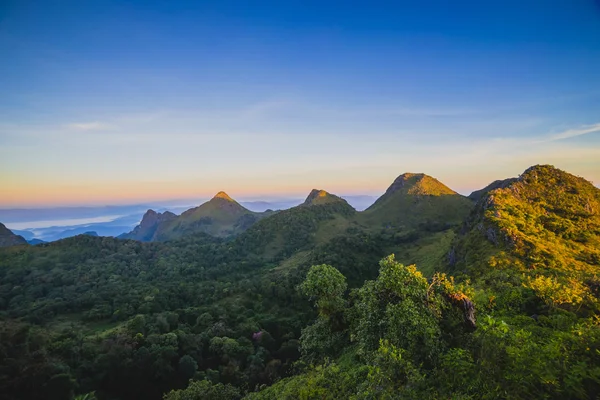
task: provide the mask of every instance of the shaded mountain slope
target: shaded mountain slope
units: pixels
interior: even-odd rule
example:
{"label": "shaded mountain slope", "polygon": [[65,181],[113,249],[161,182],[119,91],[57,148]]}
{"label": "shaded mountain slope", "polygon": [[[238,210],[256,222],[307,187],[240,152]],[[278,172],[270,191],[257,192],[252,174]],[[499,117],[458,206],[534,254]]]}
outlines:
{"label": "shaded mountain slope", "polygon": [[7,247],[11,246],[27,244],[27,242],[22,236],[16,235],[4,225],[5,224],[0,223],[0,247]]}
{"label": "shaded mountain slope", "polygon": [[235,240],[235,246],[263,258],[273,260],[280,260],[308,247],[317,244],[317,233],[324,225],[343,220],[342,226],[346,224],[349,217],[355,216],[356,212],[345,200],[321,190],[313,189],[301,205],[282,211],[260,221]]}
{"label": "shaded mountain slope", "polygon": [[219,192],[209,201],[197,207],[188,210],[177,216],[168,212],[161,214],[151,212],[148,219],[136,227],[131,233],[120,237],[125,238],[145,241],[165,241],[177,239],[189,235],[200,233],[205,233],[217,237],[223,237],[234,236],[246,230],[260,219],[274,213],[270,211],[259,213],[250,211],[238,203],[224,192]]}
{"label": "shaded mountain slope", "polygon": [[140,223],[130,232],[119,236],[120,239],[131,239],[145,242],[152,241],[160,224],[162,224],[176,218],[177,215],[168,211],[160,213],[150,209],[144,214]]}

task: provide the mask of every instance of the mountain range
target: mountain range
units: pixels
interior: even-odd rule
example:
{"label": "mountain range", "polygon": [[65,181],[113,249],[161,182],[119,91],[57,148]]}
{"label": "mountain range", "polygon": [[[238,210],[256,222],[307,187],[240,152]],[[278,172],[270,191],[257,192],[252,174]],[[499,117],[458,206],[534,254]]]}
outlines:
{"label": "mountain range", "polygon": [[17,399],[72,398],[74,393],[101,398],[137,398],[174,400],[184,398],[262,399],[297,398],[595,398],[600,391],[600,325],[600,190],[586,180],[548,165],[535,165],[516,178],[496,181],[465,198],[429,175],[412,173],[400,174],[381,197],[363,211],[357,211],[344,199],[321,189],[313,189],[298,205],[282,210],[253,212],[221,191],[207,202],[178,214],[148,210],[137,227],[118,239],[87,234],[32,246],[0,225],[0,278],[0,354],[6,354],[4,371],[12,371],[10,380],[0,378],[0,392]]}

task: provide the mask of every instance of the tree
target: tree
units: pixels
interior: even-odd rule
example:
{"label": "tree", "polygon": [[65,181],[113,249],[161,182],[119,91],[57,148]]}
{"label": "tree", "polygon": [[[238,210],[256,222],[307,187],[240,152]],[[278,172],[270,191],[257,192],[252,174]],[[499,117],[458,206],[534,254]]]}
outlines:
{"label": "tree", "polygon": [[206,380],[200,381],[191,381],[186,389],[178,390],[173,390],[164,395],[164,400],[236,400],[241,398],[240,390],[228,384],[226,385],[220,383],[214,384]]}
{"label": "tree", "polygon": [[380,339],[385,339],[392,345],[405,350],[418,363],[431,360],[441,349],[441,330],[438,322],[442,300],[439,295],[429,292],[428,280],[413,266],[405,266],[395,261],[392,255],[380,261],[380,274],[377,280],[366,282],[363,287],[354,293],[355,301],[352,311],[351,340],[358,342],[359,350],[364,354],[375,351],[379,347]]}
{"label": "tree", "polygon": [[304,282],[299,287],[302,293],[314,301],[321,316],[327,317],[343,309],[345,303],[343,295],[347,288],[346,278],[335,268],[326,264],[316,265],[311,267]]}
{"label": "tree", "polygon": [[198,365],[196,361],[192,357],[188,355],[184,355],[184,356],[180,358],[178,368],[180,373],[187,379],[192,378],[198,369]]}

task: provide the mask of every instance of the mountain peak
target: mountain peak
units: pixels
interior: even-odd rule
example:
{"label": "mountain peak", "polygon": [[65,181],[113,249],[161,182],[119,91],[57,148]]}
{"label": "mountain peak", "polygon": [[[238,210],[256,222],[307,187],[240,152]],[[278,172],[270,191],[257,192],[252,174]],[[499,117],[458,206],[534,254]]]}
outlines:
{"label": "mountain peak", "polygon": [[420,195],[432,195],[436,196],[443,195],[453,195],[457,193],[455,192],[434,178],[423,173],[404,173],[396,178],[387,190],[385,195],[390,195],[396,192],[401,191],[407,194]]}
{"label": "mountain peak", "polygon": [[142,219],[153,216],[158,215],[158,214],[155,210],[151,209],[148,209],[144,214],[142,218]]}
{"label": "mountain peak", "polygon": [[[328,202],[333,199],[333,196],[331,195],[327,192],[323,190],[317,189],[312,189],[303,204],[305,205],[309,205],[322,204]],[[331,199],[327,198],[331,197]]]}
{"label": "mountain peak", "polygon": [[140,222],[131,232],[120,235],[119,238],[124,239],[132,239],[142,241],[151,241],[157,229],[160,224],[174,219],[177,217],[174,213],[167,211],[160,213],[152,209],[148,209]]}
{"label": "mountain peak", "polygon": [[228,194],[223,191],[219,191],[213,198],[214,199],[223,199],[229,201],[234,201]]}

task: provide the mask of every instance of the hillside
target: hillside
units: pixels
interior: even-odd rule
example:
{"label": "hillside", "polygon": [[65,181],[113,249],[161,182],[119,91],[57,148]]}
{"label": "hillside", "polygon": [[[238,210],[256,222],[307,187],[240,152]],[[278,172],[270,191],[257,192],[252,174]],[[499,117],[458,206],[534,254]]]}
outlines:
{"label": "hillside", "polygon": [[[183,230],[179,239],[151,243],[83,235],[37,246],[15,246],[0,249],[0,393],[11,399],[72,399],[74,393],[94,398],[168,400],[204,398],[236,399],[447,398],[467,399],[596,398],[600,391],[600,328],[598,324],[600,207],[599,190],[583,179],[548,166],[534,166],[513,182],[483,191],[477,204],[459,195],[436,180],[422,174],[402,174],[367,212],[357,212],[340,197],[314,189],[300,206],[268,215],[234,237],[220,237],[195,229]],[[223,193],[186,214],[190,222],[196,212],[220,218],[221,226],[232,226],[249,212]]]}
{"label": "hillside", "polygon": [[319,205],[335,203],[348,203],[343,199],[335,195],[329,193],[323,190],[313,189],[309,194],[303,203],[304,206]]}
{"label": "hillside", "polygon": [[121,239],[131,239],[146,242],[153,241],[157,230],[160,225],[176,218],[177,215],[168,211],[160,213],[150,209],[144,214],[140,223],[131,232],[123,234],[118,237]]}
{"label": "hillside", "polygon": [[27,242],[22,236],[16,235],[4,225],[5,224],[0,223],[0,247],[7,247],[11,246],[27,244]]}
{"label": "hillside", "polygon": [[517,178],[510,178],[502,180],[497,180],[493,182],[485,187],[479,190],[474,191],[467,197],[476,202],[486,195],[491,191],[499,188],[503,188],[508,186],[517,180]]}
{"label": "hillside", "polygon": [[375,203],[361,214],[364,223],[389,229],[400,229],[413,228],[439,230],[443,230],[461,223],[468,214],[473,204],[467,199],[449,188],[434,178],[424,174],[404,173],[398,177]]}
{"label": "hillside", "polygon": [[[279,212],[258,222],[235,240],[235,246],[242,249],[246,249],[252,254],[270,261],[281,260],[299,251],[309,249],[321,242],[318,232],[327,225],[337,226],[340,222],[344,227],[349,223],[348,219],[356,214],[355,210],[344,200],[337,196],[330,194],[325,191],[313,189],[302,204]],[[335,234],[343,232],[335,228]]]}
{"label": "hillside", "polygon": [[[600,326],[597,321],[600,310],[600,190],[585,180],[552,167],[538,165],[528,169],[517,179],[496,182],[480,192],[480,198],[448,255],[448,269],[456,278],[439,273],[427,280],[413,267],[400,265],[392,258],[382,259],[379,277],[352,294],[351,301],[344,301],[344,276],[328,266],[312,266],[302,287],[315,303],[320,316],[302,332],[303,361],[320,363],[257,393],[247,395],[252,400],[307,398],[333,399],[342,398],[444,398],[530,399],[596,398],[600,392]],[[463,324],[471,327],[463,331],[456,313],[459,309],[464,313]],[[329,311],[332,303],[336,305],[336,314]]]}
{"label": "hillside", "polygon": [[594,308],[598,307],[598,274],[600,270],[600,190],[584,179],[546,165],[538,165],[528,169],[517,179],[508,185],[491,191],[480,199],[464,228],[464,233],[455,244],[455,248],[451,254],[451,270],[468,274],[473,277],[486,282],[494,277],[509,274],[511,283],[496,281],[493,285],[504,285],[506,290],[513,294],[518,290],[524,296],[528,293],[527,289],[536,293],[549,305],[571,307],[579,307],[583,305]]}
{"label": "hillside", "polygon": [[209,201],[199,206],[186,211],[179,216],[174,218],[170,218],[166,221],[159,223],[153,237],[152,241],[164,241],[176,239],[188,235],[196,233],[204,233],[218,237],[225,237],[237,235],[247,229],[262,218],[273,213],[271,212],[256,213],[247,209],[230,197],[224,192],[219,192]]}

